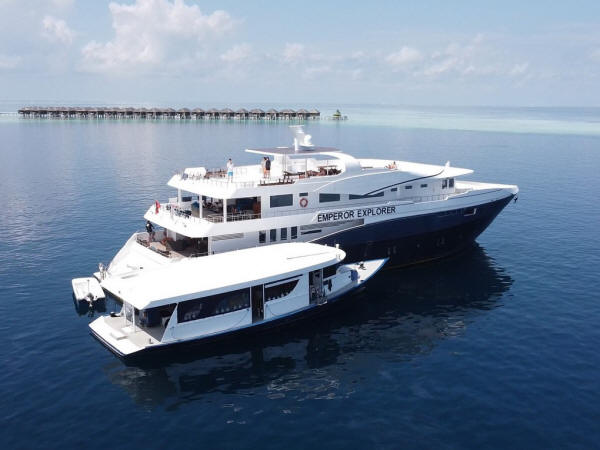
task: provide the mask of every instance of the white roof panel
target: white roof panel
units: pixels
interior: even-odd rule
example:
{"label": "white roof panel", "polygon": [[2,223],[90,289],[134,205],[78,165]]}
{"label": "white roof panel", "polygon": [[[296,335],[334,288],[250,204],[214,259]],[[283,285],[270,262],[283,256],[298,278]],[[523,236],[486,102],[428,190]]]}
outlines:
{"label": "white roof panel", "polygon": [[195,258],[187,258],[153,270],[140,270],[136,275],[119,278],[115,277],[107,280],[107,288],[127,302],[139,309],[163,305],[223,291],[224,289],[231,290],[255,283],[260,284],[313,270],[337,263],[345,258],[345,252],[339,249],[311,243],[302,243],[298,242],[269,245]]}

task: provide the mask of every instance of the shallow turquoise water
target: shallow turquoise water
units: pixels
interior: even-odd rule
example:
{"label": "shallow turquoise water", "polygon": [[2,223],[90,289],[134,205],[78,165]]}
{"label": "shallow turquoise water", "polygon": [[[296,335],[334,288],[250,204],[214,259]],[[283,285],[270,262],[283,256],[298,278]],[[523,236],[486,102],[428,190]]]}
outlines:
{"label": "shallow turquoise water", "polygon": [[[165,183],[175,170],[192,165],[222,166],[229,156],[238,164],[254,162],[256,155],[244,154],[243,148],[287,144],[290,138],[286,124],[75,121],[0,119],[0,188],[5,210],[0,216],[0,300],[2,352],[0,441],[5,448],[125,447],[136,446],[161,447],[364,447],[596,447],[599,438],[600,400],[600,298],[598,294],[600,243],[598,238],[600,179],[600,139],[595,132],[577,130],[572,124],[594,123],[595,111],[512,110],[490,113],[459,110],[446,112],[466,123],[475,114],[474,129],[489,119],[505,125],[494,131],[468,131],[469,127],[445,126],[442,112],[416,111],[431,128],[384,120],[380,117],[406,117],[407,112],[371,107],[353,115],[349,106],[350,121],[311,123],[307,128],[315,143],[336,146],[358,156],[378,156],[475,168],[472,179],[520,185],[520,201],[507,207],[478,241],[478,248],[454,258],[401,271],[385,271],[334,315],[235,345],[220,346],[160,360],[149,366],[127,367],[88,335],[90,316],[77,314],[71,299],[70,278],[91,274],[99,261],[107,262],[133,231],[143,227],[142,215],[150,203],[171,193]],[[512,116],[522,121],[556,123],[571,131],[508,128]]]}

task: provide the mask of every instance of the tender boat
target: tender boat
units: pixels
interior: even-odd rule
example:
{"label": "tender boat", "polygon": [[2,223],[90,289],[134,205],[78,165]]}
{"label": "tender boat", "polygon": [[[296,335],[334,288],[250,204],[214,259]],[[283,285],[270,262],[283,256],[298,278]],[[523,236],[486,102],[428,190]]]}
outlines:
{"label": "tender boat", "polygon": [[342,264],[346,253],[339,248],[298,242],[245,249],[198,258],[182,258],[167,267],[158,266],[105,279],[105,286],[123,301],[121,312],[100,317],[90,323],[91,332],[113,352],[122,357],[137,355],[183,343],[219,339],[247,331],[274,326],[309,315],[338,300],[345,294],[357,288],[370,278],[383,266],[387,259],[380,259],[351,264]]}
{"label": "tender boat", "polygon": [[[168,272],[170,264],[179,266],[181,261],[245,248],[297,241],[312,242],[331,246],[338,245],[346,252],[348,262],[389,258],[388,266],[404,266],[447,256],[470,246],[518,192],[518,186],[463,180],[473,170],[443,165],[433,165],[387,159],[357,158],[333,148],[315,146],[301,127],[294,127],[294,146],[246,150],[256,155],[262,164],[236,166],[230,171],[200,167],[189,168],[177,173],[167,183],[177,194],[165,202],[156,201],[145,213],[149,232],[135,232],[107,266],[95,274],[104,288],[114,293],[111,280],[162,267]],[[270,160],[270,170],[266,171],[265,158]]]}
{"label": "tender boat", "polygon": [[105,298],[105,294],[100,284],[96,278],[92,277],[87,277],[83,278],[76,278],[72,280],[73,296],[77,302],[86,302],[91,305],[98,300],[101,300]]}

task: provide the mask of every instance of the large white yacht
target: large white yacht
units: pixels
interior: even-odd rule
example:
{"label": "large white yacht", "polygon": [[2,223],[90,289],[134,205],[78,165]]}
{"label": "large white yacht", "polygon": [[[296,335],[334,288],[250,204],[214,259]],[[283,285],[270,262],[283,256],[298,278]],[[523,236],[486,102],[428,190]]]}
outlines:
{"label": "large white yacht", "polygon": [[470,181],[462,179],[473,170],[443,165],[433,165],[394,160],[356,158],[337,149],[314,146],[301,127],[293,127],[295,135],[293,146],[246,150],[257,155],[257,160],[270,159],[270,172],[261,164],[234,167],[230,174],[224,170],[208,170],[204,167],[188,168],[174,175],[167,184],[174,189],[174,196],[166,201],[155,201],[143,217],[152,224],[149,232],[135,232],[99,276],[102,286],[110,292],[110,277],[131,276],[143,270],[173,264],[183,259],[284,242],[301,241],[340,246],[346,253],[349,262],[388,257],[390,266],[407,265],[445,256],[471,245],[518,192],[518,186]]}

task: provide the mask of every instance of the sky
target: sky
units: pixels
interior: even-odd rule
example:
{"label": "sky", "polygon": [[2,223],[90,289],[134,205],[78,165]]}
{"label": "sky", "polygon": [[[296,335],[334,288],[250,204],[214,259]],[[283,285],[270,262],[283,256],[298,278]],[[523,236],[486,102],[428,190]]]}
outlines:
{"label": "sky", "polygon": [[0,102],[24,104],[99,104],[228,106],[280,104],[303,107],[322,104],[477,106],[600,106],[600,1],[427,0],[413,1],[288,1],[120,0],[0,0]]}

